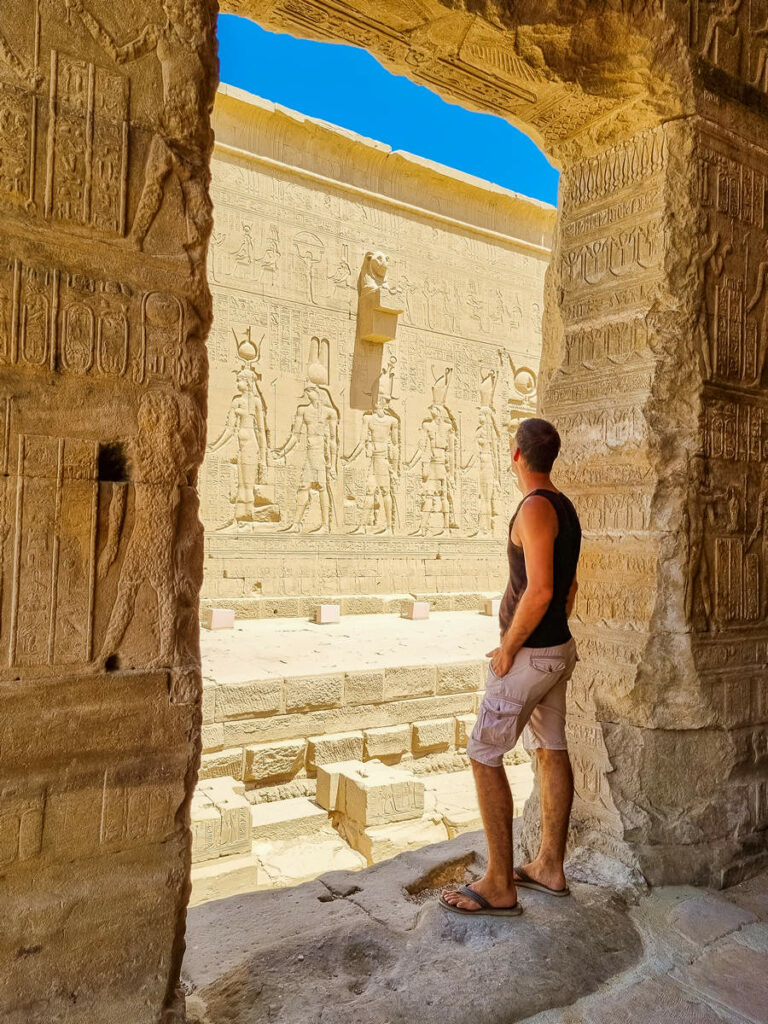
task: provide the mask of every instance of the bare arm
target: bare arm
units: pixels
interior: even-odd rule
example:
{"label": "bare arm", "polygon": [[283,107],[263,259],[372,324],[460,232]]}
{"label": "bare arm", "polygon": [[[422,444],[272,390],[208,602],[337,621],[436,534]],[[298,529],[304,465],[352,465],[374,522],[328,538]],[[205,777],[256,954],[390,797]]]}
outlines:
{"label": "bare arm", "polygon": [[228,414],[226,423],[224,428],[218,437],[207,446],[209,452],[214,452],[221,448],[225,444],[234,436],[235,424],[235,411],[231,408]]}
{"label": "bare arm", "polygon": [[552,599],[553,593],[553,568],[554,542],[558,528],[557,518],[554,508],[546,498],[536,496],[524,502],[517,519],[517,523],[525,557],[527,584],[499,648],[490,653],[494,673],[501,677],[508,672],[517,653],[542,619]]}
{"label": "bare arm", "polygon": [[289,437],[285,443],[281,448],[276,449],[274,453],[276,457],[284,457],[298,444],[304,420],[302,410],[299,410],[294,420]]}
{"label": "bare arm", "polygon": [[81,0],[67,0],[68,8],[77,12],[83,24],[95,40],[116,63],[123,64],[142,57],[156,49],[158,40],[158,34],[157,27],[152,24],[147,25],[136,38],[123,45],[117,44],[113,37],[85,7]]}

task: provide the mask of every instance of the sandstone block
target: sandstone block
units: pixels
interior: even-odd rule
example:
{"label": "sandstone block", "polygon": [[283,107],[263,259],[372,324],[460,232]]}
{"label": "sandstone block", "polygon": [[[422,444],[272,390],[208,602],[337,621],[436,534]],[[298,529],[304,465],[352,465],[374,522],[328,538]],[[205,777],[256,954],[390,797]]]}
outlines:
{"label": "sandstone block", "polygon": [[419,849],[426,845],[442,842],[449,837],[441,818],[430,815],[425,815],[417,819],[401,821],[384,825],[361,828],[350,819],[343,817],[338,826],[340,833],[352,848],[362,853],[369,865],[385,860],[407,851]]}
{"label": "sandstone block", "polygon": [[338,834],[334,832],[330,835],[324,834],[319,840],[307,837],[285,841],[258,843],[255,849],[264,872],[272,889],[299,885],[332,871],[357,871],[367,866],[367,861],[363,855],[349,847]]}
{"label": "sandstone block", "polygon": [[219,721],[236,719],[253,718],[261,715],[276,714],[281,711],[282,699],[282,680],[263,679],[249,682],[220,684],[217,689],[216,700],[216,716]]}
{"label": "sandstone block", "polygon": [[222,788],[210,792],[210,798],[214,806],[221,813],[221,826],[220,855],[241,854],[251,852],[250,805],[246,798],[238,793],[232,787],[227,790]]}
{"label": "sandstone block", "polygon": [[425,620],[429,618],[430,606],[429,602],[425,601],[410,601],[406,603],[403,613],[403,618],[414,620]]}
{"label": "sandstone block", "polygon": [[203,779],[225,776],[229,776],[241,779],[243,771],[243,751],[242,747],[224,749],[216,752],[202,754],[198,778]]}
{"label": "sandstone block", "polygon": [[327,811],[332,812],[340,809],[340,796],[342,785],[342,781],[346,774],[354,773],[360,766],[361,762],[357,760],[352,760],[345,762],[330,763],[323,765],[319,765],[317,769],[317,778],[316,799],[318,804]]}
{"label": "sandstone block", "polygon": [[297,797],[288,799],[268,802],[251,806],[251,821],[252,837],[254,842],[281,841],[299,838],[318,839],[332,832],[327,810],[316,802],[306,797]]}
{"label": "sandstone block", "polygon": [[202,691],[202,720],[204,724],[209,724],[215,721],[215,697],[217,688],[215,684],[204,681]]}
{"label": "sandstone block", "polygon": [[293,617],[299,617],[300,613],[300,603],[298,598],[292,597],[276,597],[262,599],[259,612],[259,617],[264,618]]}
{"label": "sandstone block", "polygon": [[437,719],[417,722],[413,722],[413,752],[418,755],[448,749],[453,743],[455,739],[455,724],[453,718]]}
{"label": "sandstone block", "polygon": [[299,773],[304,766],[306,743],[303,739],[293,739],[269,743],[248,745],[244,749],[244,761],[243,778],[248,782],[255,782],[260,784],[275,783],[289,779]]}
{"label": "sandstone block", "polygon": [[501,601],[501,598],[493,598],[491,599],[486,599],[483,608],[483,613],[488,616],[498,617],[499,613]]}
{"label": "sandstone block", "polygon": [[221,814],[209,798],[198,790],[193,795],[190,810],[190,825],[192,836],[192,862],[197,863],[219,857],[219,853],[221,842]]}
{"label": "sandstone block", "polygon": [[383,669],[378,671],[358,671],[346,673],[344,687],[344,700],[346,704],[357,705],[361,704],[378,703],[384,699],[384,688],[385,674]]}
{"label": "sandstone block", "polygon": [[202,746],[203,751],[208,752],[218,750],[224,747],[224,728],[222,723],[211,723],[203,725],[201,730]]}
{"label": "sandstone block", "polygon": [[364,743],[362,731],[311,737],[308,741],[308,769],[313,772],[319,765],[341,761],[362,760]]}
{"label": "sandstone block", "polygon": [[480,661],[449,663],[437,666],[437,693],[439,694],[477,691],[483,685],[484,677],[485,663]]}
{"label": "sandstone block", "polygon": [[322,604],[315,607],[314,615],[314,622],[317,624],[331,624],[340,622],[341,613],[340,606],[335,604]]}
{"label": "sandstone block", "polygon": [[286,679],[283,688],[286,712],[291,713],[337,706],[342,703],[344,695],[344,677],[340,675],[317,675],[290,679]]}
{"label": "sandstone block", "polygon": [[387,727],[364,730],[364,752],[366,760],[374,758],[397,758],[410,749],[411,731],[408,725],[403,724]]}
{"label": "sandstone block", "polygon": [[201,616],[201,627],[212,630],[232,629],[234,627],[235,617],[234,609],[228,608],[207,607],[202,609]]}
{"label": "sandstone block", "polygon": [[341,793],[338,808],[343,815],[362,827],[418,818],[424,813],[424,783],[407,773],[372,761],[342,773]]}
{"label": "sandstone block", "polygon": [[400,666],[390,667],[385,670],[384,699],[389,700],[434,694],[436,682],[436,671],[433,665],[416,665],[414,666]]}
{"label": "sandstone block", "polygon": [[466,748],[467,742],[476,721],[477,716],[473,714],[467,714],[465,715],[459,715],[455,717],[456,727],[456,747],[462,749]]}

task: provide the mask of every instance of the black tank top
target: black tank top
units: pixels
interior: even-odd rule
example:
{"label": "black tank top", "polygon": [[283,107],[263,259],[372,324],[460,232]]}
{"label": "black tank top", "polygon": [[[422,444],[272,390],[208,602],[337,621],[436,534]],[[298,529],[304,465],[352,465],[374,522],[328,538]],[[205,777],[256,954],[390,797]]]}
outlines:
{"label": "black tank top", "polygon": [[575,575],[580,551],[582,533],[577,513],[571,501],[563,493],[539,489],[531,492],[522,499],[509,524],[508,543],[509,580],[500,605],[499,619],[502,636],[506,632],[518,603],[527,585],[527,578],[523,548],[513,543],[511,538],[513,525],[524,501],[535,495],[545,497],[554,507],[558,521],[558,531],[554,543],[553,570],[553,595],[544,616],[525,642],[526,647],[541,648],[554,646],[567,642],[571,637],[566,611],[567,598]]}

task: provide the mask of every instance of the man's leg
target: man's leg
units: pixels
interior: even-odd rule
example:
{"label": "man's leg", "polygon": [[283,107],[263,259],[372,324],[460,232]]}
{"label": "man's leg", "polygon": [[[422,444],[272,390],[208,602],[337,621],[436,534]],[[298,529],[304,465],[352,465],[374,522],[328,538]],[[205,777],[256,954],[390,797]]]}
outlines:
{"label": "man's leg", "polygon": [[[513,804],[511,791],[503,765],[491,766],[471,759],[480,810],[487,839],[488,853],[488,865],[485,875],[470,886],[495,907],[511,907],[516,903],[517,897],[513,877]],[[446,901],[463,909],[478,911],[478,904],[457,892],[446,890],[443,894]]]}
{"label": "man's leg", "polygon": [[524,744],[531,753],[535,752],[538,761],[542,836],[539,852],[534,860],[523,866],[523,870],[535,880],[553,889],[560,889],[566,886],[563,866],[573,794],[573,775],[566,744],[565,721],[567,683],[570,671],[545,696],[532,713],[524,734]]}
{"label": "man's leg", "polygon": [[522,867],[531,878],[553,889],[565,888],[566,883],[563,866],[573,794],[573,776],[568,751],[564,749],[537,748],[536,752],[540,775],[540,796],[542,837],[537,858]]}

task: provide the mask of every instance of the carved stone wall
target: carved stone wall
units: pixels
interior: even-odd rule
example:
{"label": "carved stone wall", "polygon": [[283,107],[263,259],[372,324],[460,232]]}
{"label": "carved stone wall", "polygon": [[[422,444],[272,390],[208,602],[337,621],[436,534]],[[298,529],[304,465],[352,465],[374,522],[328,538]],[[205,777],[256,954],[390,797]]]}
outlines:
{"label": "carved stone wall", "polygon": [[[203,562],[195,485],[203,450],[206,333],[210,312],[203,258],[210,222],[206,188],[216,51],[206,0],[71,0],[68,4],[5,0],[0,11],[0,431],[1,507],[0,854],[3,874],[0,1015],[12,1024],[179,1020],[182,1000],[176,998],[189,874],[188,807],[200,748],[197,600]],[[656,881],[732,881],[766,863],[766,803],[764,423],[765,2],[526,0],[465,9],[436,1],[231,0],[222,6],[290,32],[363,45],[387,65],[469,106],[500,113],[524,126],[566,170],[556,254],[548,280],[541,374],[544,412],[572,422],[585,448],[582,477],[565,467],[587,524],[581,635],[583,663],[575,680],[570,720],[579,791],[575,822],[581,843],[618,857]],[[311,369],[315,423],[331,429],[335,421],[320,358]]]}
{"label": "carved stone wall", "polygon": [[187,806],[199,754],[200,692],[196,597],[202,576],[202,541],[195,484],[204,444],[205,339],[210,315],[204,263],[211,208],[206,192],[211,138],[208,119],[215,89],[214,20],[206,2],[122,4],[7,0],[0,11],[0,717],[0,912],[5,922],[0,940],[0,1017],[5,1021],[156,1021],[172,992],[183,949],[184,910],[190,861]]}
{"label": "carved stone wall", "polygon": [[[346,608],[369,609],[371,595],[497,591],[503,587],[505,525],[519,497],[510,469],[508,432],[535,409],[544,281],[555,209],[280,108],[223,85],[216,103],[212,191],[215,223],[208,271],[215,317],[210,339],[209,444],[201,476],[202,515],[207,531],[205,598],[236,599],[241,615],[306,610],[296,600],[341,595],[360,599]],[[384,344],[367,341],[373,307],[397,324]]]}

